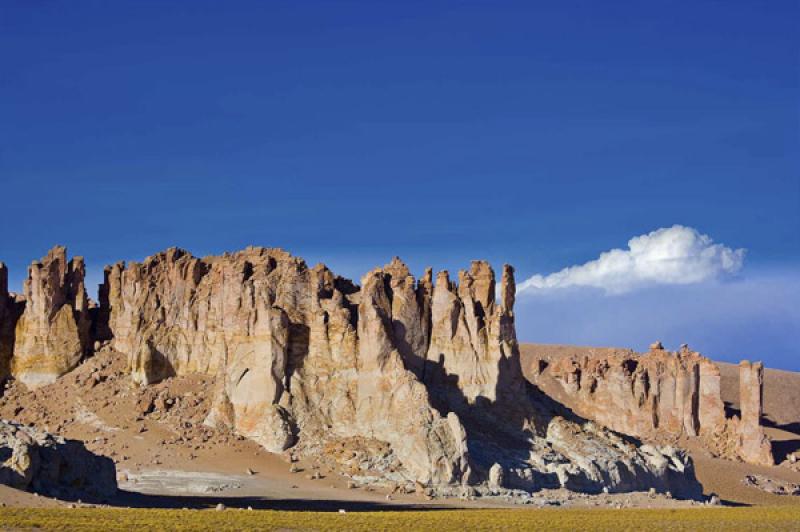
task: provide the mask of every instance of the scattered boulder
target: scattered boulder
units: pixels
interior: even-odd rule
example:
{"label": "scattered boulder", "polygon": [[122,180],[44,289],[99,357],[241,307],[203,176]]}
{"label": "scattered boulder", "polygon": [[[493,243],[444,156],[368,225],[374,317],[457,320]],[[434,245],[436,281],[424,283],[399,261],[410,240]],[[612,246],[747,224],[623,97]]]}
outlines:
{"label": "scattered boulder", "polygon": [[114,495],[117,489],[116,473],[113,461],[108,458],[95,455],[86,449],[81,442],[69,440],[10,421],[0,420],[0,473],[0,483],[17,489],[34,491],[36,493],[66,499],[104,500]]}
{"label": "scattered boulder", "polygon": [[491,491],[498,491],[504,487],[504,470],[500,464],[494,463],[489,471],[488,485]]}
{"label": "scattered boulder", "polygon": [[742,481],[743,485],[756,488],[766,492],[778,495],[800,496],[800,484],[772,478],[761,475],[746,475]]}

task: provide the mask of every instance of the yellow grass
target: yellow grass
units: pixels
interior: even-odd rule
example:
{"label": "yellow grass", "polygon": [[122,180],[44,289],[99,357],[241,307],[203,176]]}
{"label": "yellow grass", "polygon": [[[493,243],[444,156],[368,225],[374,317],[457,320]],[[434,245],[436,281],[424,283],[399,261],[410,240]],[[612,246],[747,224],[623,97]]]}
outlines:
{"label": "yellow grass", "polygon": [[668,510],[650,509],[533,509],[352,512],[346,514],[317,512],[227,510],[219,512],[211,510],[95,509],[35,509],[13,508],[0,509],[0,529],[125,530],[135,528],[142,530],[329,530],[388,530],[440,532],[452,530],[566,530],[582,532],[593,530],[796,530],[800,529],[800,510],[796,507],[754,507],[750,508],[713,508]]}

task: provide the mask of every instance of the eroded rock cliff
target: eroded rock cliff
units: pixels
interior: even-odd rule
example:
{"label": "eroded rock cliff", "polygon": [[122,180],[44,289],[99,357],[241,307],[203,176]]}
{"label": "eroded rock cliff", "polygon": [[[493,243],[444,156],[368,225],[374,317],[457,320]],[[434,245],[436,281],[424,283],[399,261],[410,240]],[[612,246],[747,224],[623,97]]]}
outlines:
{"label": "eroded rock cliff", "polygon": [[[342,470],[356,478],[367,462],[369,471],[380,471],[383,479],[414,482],[444,490],[466,484],[533,490],[559,486],[586,491],[656,489],[694,498],[701,493],[689,458],[674,447],[643,446],[600,425],[624,432],[659,430],[663,427],[696,435],[725,415],[714,400],[718,377],[699,355],[686,352],[675,360],[663,358],[637,368],[622,360],[604,365],[586,361],[564,368],[565,386],[578,395],[585,388],[607,404],[605,413],[580,418],[530,385],[523,377],[514,323],[515,282],[513,268],[504,266],[499,284],[488,262],[475,261],[453,281],[448,273],[427,271],[418,281],[398,258],[364,276],[359,287],[320,264],[314,267],[280,249],[252,248],[224,255],[199,258],[175,247],[136,263],[108,266],[99,293],[99,308],[90,311],[83,283],[83,260],[67,261],[65,249],[58,247],[31,267],[25,286],[25,311],[16,323],[11,372],[29,387],[49,382],[73,368],[93,347],[123,352],[133,382],[144,387],[170,377],[199,372],[214,378],[213,405],[204,423],[233,431],[273,452],[322,453],[335,448]],[[621,407],[630,416],[623,425],[615,415]]]}
{"label": "eroded rock cliff", "polygon": [[81,256],[68,261],[65,247],[59,246],[54,248],[40,261],[32,262],[24,286],[24,311],[16,323],[11,371],[15,377],[31,388],[50,383],[75,367],[82,358],[89,353],[91,347],[89,303],[84,285],[85,268]]}
{"label": "eroded rock cliff", "polygon": [[[532,398],[522,375],[514,327],[514,277],[512,268],[504,267],[497,301],[495,274],[487,262],[476,261],[453,282],[446,271],[437,274],[435,284],[430,269],[418,282],[399,259],[364,276],[359,287],[320,265],[310,269],[302,260],[276,249],[249,248],[240,252],[201,259],[175,248],[127,266],[121,263],[108,268],[101,292],[98,331],[105,331],[116,350],[127,354],[133,381],[145,385],[173,375],[198,372],[216,375],[213,407],[206,424],[227,427],[277,453],[293,445],[313,453],[332,442],[358,442],[364,449],[387,443],[386,476],[440,486],[486,481],[493,465],[504,469],[504,483],[528,489],[564,485],[593,491],[643,489],[654,486],[675,492],[697,493],[690,462],[679,450],[643,450],[607,431],[556,415]],[[592,451],[593,460],[581,453]]]}
{"label": "eroded rock cliff", "polygon": [[741,369],[742,420],[736,417],[727,418],[720,391],[720,369],[715,363],[684,345],[678,352],[669,352],[657,341],[647,353],[638,354],[630,350],[591,350],[587,353],[550,357],[536,357],[527,361],[530,379],[547,394],[570,408],[579,415],[625,434],[653,441],[676,443],[683,438],[696,438],[717,456],[764,465],[772,465],[771,447],[760,424],[762,383],[759,375],[761,366],[742,362]]}

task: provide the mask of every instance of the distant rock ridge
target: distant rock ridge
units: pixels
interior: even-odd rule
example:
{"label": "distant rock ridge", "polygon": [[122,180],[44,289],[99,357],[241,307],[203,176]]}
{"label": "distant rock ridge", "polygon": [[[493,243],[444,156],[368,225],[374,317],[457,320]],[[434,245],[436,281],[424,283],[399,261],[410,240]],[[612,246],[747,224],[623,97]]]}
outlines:
{"label": "distant rock ridge", "polygon": [[[574,361],[559,371],[568,390],[593,389],[599,415],[573,414],[531,386],[523,376],[514,323],[514,269],[504,265],[498,286],[490,264],[476,260],[453,281],[446,270],[435,275],[429,268],[418,281],[399,258],[364,275],[359,286],[320,265],[312,267],[283,250],[252,247],[234,253],[200,258],[174,247],[138,262],[106,267],[97,308],[91,308],[84,289],[84,267],[80,257],[67,262],[65,248],[59,247],[31,267],[25,286],[24,313],[16,321],[13,355],[7,365],[13,377],[34,388],[69,371],[95,349],[110,347],[126,356],[132,380],[142,387],[179,374],[201,373],[215,376],[214,402],[205,424],[234,431],[276,453],[293,447],[313,454],[332,442],[361,442],[366,449],[386,447],[388,453],[377,457],[386,478],[412,480],[432,487],[487,483],[528,490],[559,486],[589,492],[651,489],[695,498],[701,493],[688,455],[670,446],[640,445],[603,427],[632,435],[665,428],[697,436],[726,419],[719,396],[719,377],[710,361],[690,352],[657,363],[645,378],[625,361],[619,374],[613,362]],[[0,281],[0,311],[14,317],[19,310]],[[652,393],[652,387],[680,389],[677,394]],[[614,419],[620,407],[631,416],[625,420]],[[740,445],[761,449],[761,440],[744,442]],[[596,373],[593,384],[583,380]]]}
{"label": "distant rock ridge", "polygon": [[654,342],[648,352],[640,355],[630,350],[604,350],[588,355],[574,355],[528,361],[530,380],[545,392],[581,415],[622,433],[651,440],[676,441],[683,437],[696,438],[717,455],[760,465],[773,465],[771,446],[760,424],[763,392],[762,364],[743,361],[740,366],[740,391],[742,406],[741,418],[726,418],[720,387],[720,369],[715,363],[684,345],[676,353],[665,350],[660,342]]}

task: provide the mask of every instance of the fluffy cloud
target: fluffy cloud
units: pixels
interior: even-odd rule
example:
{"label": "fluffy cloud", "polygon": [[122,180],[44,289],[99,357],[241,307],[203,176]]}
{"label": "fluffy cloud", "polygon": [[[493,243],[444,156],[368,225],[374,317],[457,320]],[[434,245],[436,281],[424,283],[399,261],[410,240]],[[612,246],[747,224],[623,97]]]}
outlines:
{"label": "fluffy cloud", "polygon": [[741,269],[745,254],[745,249],[734,249],[714,242],[709,236],[699,233],[696,229],[679,225],[663,228],[629,239],[627,249],[614,249],[604,252],[596,259],[581,265],[572,266],[546,276],[534,275],[520,284],[518,290],[521,294],[570,287],[592,287],[601,289],[610,294],[625,293],[640,287],[654,285],[684,285],[696,283],[735,273]]}

